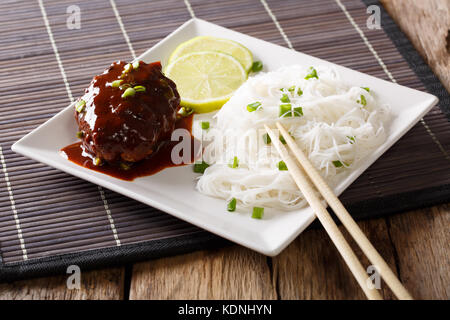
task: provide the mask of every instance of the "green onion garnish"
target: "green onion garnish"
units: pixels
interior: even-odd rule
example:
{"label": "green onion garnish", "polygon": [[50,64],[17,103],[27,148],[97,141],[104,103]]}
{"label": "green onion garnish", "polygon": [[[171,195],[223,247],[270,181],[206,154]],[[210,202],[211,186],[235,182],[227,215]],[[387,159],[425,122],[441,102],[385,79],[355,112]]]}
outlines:
{"label": "green onion garnish", "polygon": [[233,159],[233,163],[228,165],[230,166],[228,167],[233,168],[237,168],[239,165],[239,161],[236,155]]}
{"label": "green onion garnish", "polygon": [[357,103],[359,103],[363,105],[364,106],[368,105],[367,104],[367,103],[366,99],[364,95],[361,95],[360,98],[360,100],[357,100]]}
{"label": "green onion garnish", "polygon": [[271,143],[271,139],[269,135],[267,134],[269,133],[265,133],[263,136],[263,140],[265,144],[269,144]]}
{"label": "green onion garnish", "polygon": [[291,101],[290,100],[287,94],[283,94],[281,98],[280,97],[281,102],[287,103]]}
{"label": "green onion garnish", "polygon": [[284,161],[280,161],[277,165],[277,166],[280,172],[281,171],[287,171],[288,169]]}
{"label": "green onion garnish", "polygon": [[209,166],[210,165],[203,161],[200,163],[195,163],[193,169],[194,172],[197,173],[201,173],[203,174],[207,167],[208,168]]}
{"label": "green onion garnish", "polygon": [[134,63],[133,61],[132,67],[133,65],[133,69],[136,69],[134,70],[138,69],[140,64],[139,61],[135,61]]}
{"label": "green onion garnish", "polygon": [[344,162],[343,164],[341,161],[337,160],[336,161],[332,161],[333,165],[337,168],[343,167],[345,163],[346,166],[348,166],[350,165]]}
{"label": "green onion garnish", "polygon": [[355,137],[353,136],[347,136],[347,137],[349,140],[350,144],[354,144],[355,142]]}
{"label": "green onion garnish", "polygon": [[233,198],[228,202],[227,209],[230,212],[234,212],[236,209],[236,200],[237,199]]}
{"label": "green onion garnish", "polygon": [[260,102],[255,102],[247,105],[247,110],[250,112],[256,111],[261,104]]}
{"label": "green onion garnish", "polygon": [[263,65],[261,61],[257,61],[253,62],[253,63],[251,68],[252,72],[258,72],[262,70],[263,69]]}
{"label": "green onion garnish", "polygon": [[303,114],[302,107],[296,107],[295,109],[294,107],[294,112],[293,112],[295,117],[299,117],[304,115]]}
{"label": "green onion garnish", "polygon": [[291,116],[292,114],[291,110],[292,106],[291,104],[281,104],[279,107],[279,117],[284,117]]}
{"label": "green onion garnish", "polygon": [[303,90],[302,92],[301,88],[298,88],[297,93],[298,96],[302,96],[303,94]]}
{"label": "green onion garnish", "polygon": [[253,207],[252,218],[257,219],[262,219],[264,212],[264,208],[258,207]]}
{"label": "green onion garnish", "polygon": [[360,87],[363,89],[367,91],[368,92],[370,92],[370,88],[368,87]]}
{"label": "green onion garnish", "polygon": [[123,80],[116,80],[112,82],[111,86],[115,88],[120,87],[121,83],[122,85]]}
{"label": "green onion garnish", "polygon": [[132,70],[133,67],[132,64],[129,63],[125,65],[124,68],[123,73],[127,73]]}
{"label": "green onion garnish", "polygon": [[210,125],[210,123],[206,121],[202,121],[201,123],[201,127],[204,131],[205,130],[209,129]]}
{"label": "green onion garnish", "polygon": [[144,92],[146,91],[146,87],[142,86],[138,85],[140,86],[136,86],[132,88],[137,92]]}
{"label": "green onion garnish", "polygon": [[318,76],[316,69],[315,69],[312,67],[310,67],[308,71],[310,72],[305,76],[306,81],[307,80],[313,78],[319,79]]}
{"label": "green onion garnish", "polygon": [[83,137],[84,133],[82,131],[78,131],[76,134],[76,137],[80,139]]}
{"label": "green onion garnish", "polygon": [[124,98],[126,98],[134,96],[136,92],[135,89],[131,88],[127,88],[124,92],[121,97]]}
{"label": "green onion garnish", "polygon": [[292,86],[289,88],[288,89],[289,93],[290,91],[291,93],[295,91],[295,86],[296,85]]}
{"label": "green onion garnish", "polygon": [[86,103],[83,99],[81,99],[76,103],[75,107],[76,111],[80,113],[85,109]]}

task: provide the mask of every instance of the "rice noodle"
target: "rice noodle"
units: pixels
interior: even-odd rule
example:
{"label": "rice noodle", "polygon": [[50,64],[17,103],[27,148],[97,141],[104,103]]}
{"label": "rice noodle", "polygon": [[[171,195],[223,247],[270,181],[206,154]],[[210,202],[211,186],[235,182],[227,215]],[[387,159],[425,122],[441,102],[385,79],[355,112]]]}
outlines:
{"label": "rice noodle", "polygon": [[[301,149],[306,153],[313,164],[332,187],[341,179],[357,166],[358,162],[383,143],[386,138],[385,126],[389,113],[387,106],[379,104],[374,94],[359,87],[346,86],[333,69],[316,67],[319,79],[304,80],[309,71],[307,67],[296,65],[282,68],[273,72],[259,74],[247,80],[215,116],[214,122],[204,138],[211,141],[205,148],[203,160],[211,165],[198,180],[197,189],[204,194],[225,199],[237,198],[240,207],[252,207],[256,206],[289,209],[299,208],[306,204],[305,200],[287,171],[280,171],[276,165],[281,159],[272,144],[266,145],[262,138],[265,132],[263,124],[275,129],[275,122],[280,121],[293,137]],[[303,116],[297,117],[279,117],[280,98],[287,93],[293,108],[302,106]],[[254,112],[247,111],[247,105],[256,101],[261,102],[261,106]],[[231,169],[228,164],[233,162],[235,156],[239,161],[239,166]],[[365,98],[367,104],[358,103],[362,94]],[[300,88],[303,93],[299,96],[296,91]],[[341,163],[342,167],[336,167],[336,161]]]}

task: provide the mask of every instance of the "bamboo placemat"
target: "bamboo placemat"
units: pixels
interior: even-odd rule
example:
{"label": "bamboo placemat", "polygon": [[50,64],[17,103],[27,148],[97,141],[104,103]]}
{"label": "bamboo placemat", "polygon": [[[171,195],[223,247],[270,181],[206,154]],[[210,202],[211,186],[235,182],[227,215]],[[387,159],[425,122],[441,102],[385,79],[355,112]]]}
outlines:
{"label": "bamboo placemat", "polygon": [[[85,269],[119,264],[219,245],[225,242],[217,237],[150,207],[13,153],[9,147],[21,137],[50,118],[82,93],[93,75],[100,73],[115,59],[129,60],[145,51],[193,16],[284,46],[416,89],[430,92],[440,97],[440,104],[360,177],[341,197],[356,218],[367,218],[439,203],[450,200],[450,127],[445,113],[450,114],[450,99],[447,92],[377,1],[359,0],[283,0],[253,0],[209,1],[155,0],[144,3],[137,0],[81,0],[76,3],[81,10],[81,29],[67,29],[67,8],[74,4],[72,0],[52,1],[3,1],[0,5],[0,24],[2,28],[0,60],[3,75],[0,79],[0,158],[3,171],[0,176],[0,280],[4,281],[31,276],[65,272],[67,265],[76,264]],[[372,3],[381,7],[383,29],[370,30],[366,26],[366,6]]]}

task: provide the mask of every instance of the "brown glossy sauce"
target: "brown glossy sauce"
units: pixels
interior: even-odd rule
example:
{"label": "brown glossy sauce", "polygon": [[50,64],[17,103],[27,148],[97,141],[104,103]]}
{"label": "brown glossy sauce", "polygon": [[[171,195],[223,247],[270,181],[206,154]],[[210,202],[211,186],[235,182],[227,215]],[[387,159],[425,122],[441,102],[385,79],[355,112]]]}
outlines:
{"label": "brown glossy sauce", "polygon": [[[145,159],[135,163],[127,171],[118,166],[106,163],[100,166],[95,166],[92,161],[91,157],[83,155],[82,142],[78,142],[65,147],[61,151],[62,155],[72,162],[89,169],[99,172],[124,180],[131,181],[139,177],[152,175],[166,168],[185,165],[187,164],[174,164],[171,159],[171,152],[173,147],[180,142],[176,141],[170,141],[170,139],[162,142],[156,152],[153,153]],[[192,133],[192,126],[193,116],[191,116],[177,120],[175,125],[176,129],[185,129]],[[191,162],[194,162],[195,157],[194,156],[196,148],[196,141],[191,133],[191,148],[192,152],[191,157]]]}

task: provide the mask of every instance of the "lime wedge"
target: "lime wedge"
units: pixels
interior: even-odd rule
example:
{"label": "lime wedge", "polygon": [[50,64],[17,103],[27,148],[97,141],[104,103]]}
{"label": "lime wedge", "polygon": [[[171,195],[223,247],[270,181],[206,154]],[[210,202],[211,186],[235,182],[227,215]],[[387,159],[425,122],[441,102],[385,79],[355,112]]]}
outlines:
{"label": "lime wedge", "polygon": [[173,52],[169,58],[169,64],[185,54],[196,52],[205,51],[217,51],[225,53],[231,55],[237,59],[242,65],[247,72],[249,71],[252,66],[253,62],[253,58],[251,52],[247,48],[236,42],[231,40],[219,38],[208,36],[198,36],[180,44]]}
{"label": "lime wedge", "polygon": [[206,113],[220,108],[247,79],[247,73],[239,61],[232,56],[224,53],[213,51],[203,51],[183,55],[168,65],[165,71],[165,75],[175,82],[181,97],[181,105],[187,107],[191,107],[198,113]]}

